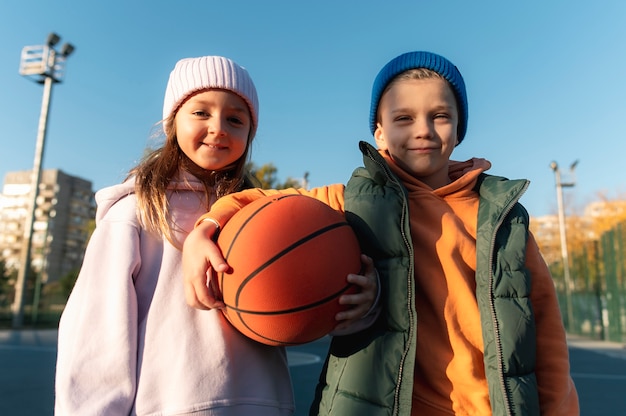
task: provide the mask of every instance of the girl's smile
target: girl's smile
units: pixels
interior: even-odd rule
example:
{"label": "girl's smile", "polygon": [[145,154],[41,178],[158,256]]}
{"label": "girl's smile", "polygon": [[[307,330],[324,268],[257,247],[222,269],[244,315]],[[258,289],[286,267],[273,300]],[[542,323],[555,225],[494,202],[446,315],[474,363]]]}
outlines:
{"label": "girl's smile", "polygon": [[213,171],[222,169],[237,161],[245,152],[251,127],[251,119],[248,108],[244,100],[234,93],[223,90],[210,89],[199,92],[192,96],[182,104],[175,117],[176,135],[180,148],[190,160],[203,169]]}

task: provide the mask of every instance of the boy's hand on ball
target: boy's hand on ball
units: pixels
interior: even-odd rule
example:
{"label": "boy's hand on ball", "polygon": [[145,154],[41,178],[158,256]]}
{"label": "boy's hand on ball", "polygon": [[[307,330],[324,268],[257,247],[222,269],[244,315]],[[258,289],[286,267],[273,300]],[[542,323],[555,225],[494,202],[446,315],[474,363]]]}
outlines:
{"label": "boy's hand on ball", "polygon": [[372,259],[368,256],[361,254],[361,260],[363,267],[363,275],[351,274],[347,276],[347,281],[361,288],[357,293],[342,295],[339,299],[339,303],[345,305],[352,305],[352,307],[336,314],[336,321],[343,321],[335,327],[334,331],[342,331],[363,318],[372,310],[377,299],[378,291],[378,276]]}
{"label": "boy's hand on ball", "polygon": [[188,234],[183,246],[183,279],[186,301],[190,306],[200,309],[219,309],[224,307],[224,303],[219,298],[219,290],[211,277],[214,273],[228,270],[229,267],[225,261],[219,248],[213,241],[213,237],[217,231],[217,227],[215,223],[208,221],[200,224]]}

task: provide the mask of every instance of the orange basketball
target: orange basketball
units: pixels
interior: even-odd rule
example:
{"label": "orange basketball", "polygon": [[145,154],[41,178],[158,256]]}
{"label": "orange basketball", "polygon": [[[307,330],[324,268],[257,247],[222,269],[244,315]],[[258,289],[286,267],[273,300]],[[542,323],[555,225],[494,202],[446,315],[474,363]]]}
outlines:
{"label": "orange basketball", "polygon": [[228,272],[218,274],[217,281],[225,306],[222,310],[228,320],[242,333],[252,339],[268,345],[295,345],[309,342],[328,334],[337,324],[334,315],[347,307],[338,303],[339,296],[357,289],[346,281],[348,274],[359,273],[361,266],[359,245],[355,235],[343,216],[325,204],[308,196],[290,194],[263,197],[244,207],[224,226],[218,237],[217,243],[231,268]]}

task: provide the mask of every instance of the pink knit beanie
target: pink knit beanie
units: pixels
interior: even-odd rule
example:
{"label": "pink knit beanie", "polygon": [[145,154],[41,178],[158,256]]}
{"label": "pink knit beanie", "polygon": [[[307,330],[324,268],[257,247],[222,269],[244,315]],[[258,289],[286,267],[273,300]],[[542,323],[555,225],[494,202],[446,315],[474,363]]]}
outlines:
{"label": "pink knit beanie", "polygon": [[185,99],[195,92],[205,89],[212,88],[228,90],[240,96],[248,105],[252,119],[251,132],[251,138],[255,134],[258,124],[258,99],[255,86],[247,70],[228,58],[217,56],[205,56],[196,58],[186,58],[177,62],[170,75],[166,90],[163,109],[163,126],[165,130],[165,120],[178,109]]}

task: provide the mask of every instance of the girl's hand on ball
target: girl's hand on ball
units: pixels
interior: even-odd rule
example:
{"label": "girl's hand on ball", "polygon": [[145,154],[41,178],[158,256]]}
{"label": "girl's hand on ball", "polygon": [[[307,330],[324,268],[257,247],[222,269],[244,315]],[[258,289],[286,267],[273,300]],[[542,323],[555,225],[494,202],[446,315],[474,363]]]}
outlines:
{"label": "girl's hand on ball", "polygon": [[342,322],[336,326],[333,332],[341,332],[367,316],[372,316],[372,312],[375,308],[379,290],[378,287],[378,275],[371,258],[362,254],[361,257],[364,273],[363,275],[351,274],[347,276],[347,281],[360,287],[360,291],[354,294],[348,294],[342,295],[339,299],[340,304],[353,306],[345,311],[337,313],[336,320]]}
{"label": "girl's hand on ball", "polygon": [[183,281],[187,305],[200,309],[219,309],[224,307],[224,303],[218,299],[219,291],[211,276],[218,272],[226,271],[229,267],[225,261],[219,248],[213,240],[213,236],[217,233],[217,225],[209,220],[201,223],[189,233],[184,243],[183,250]]}

